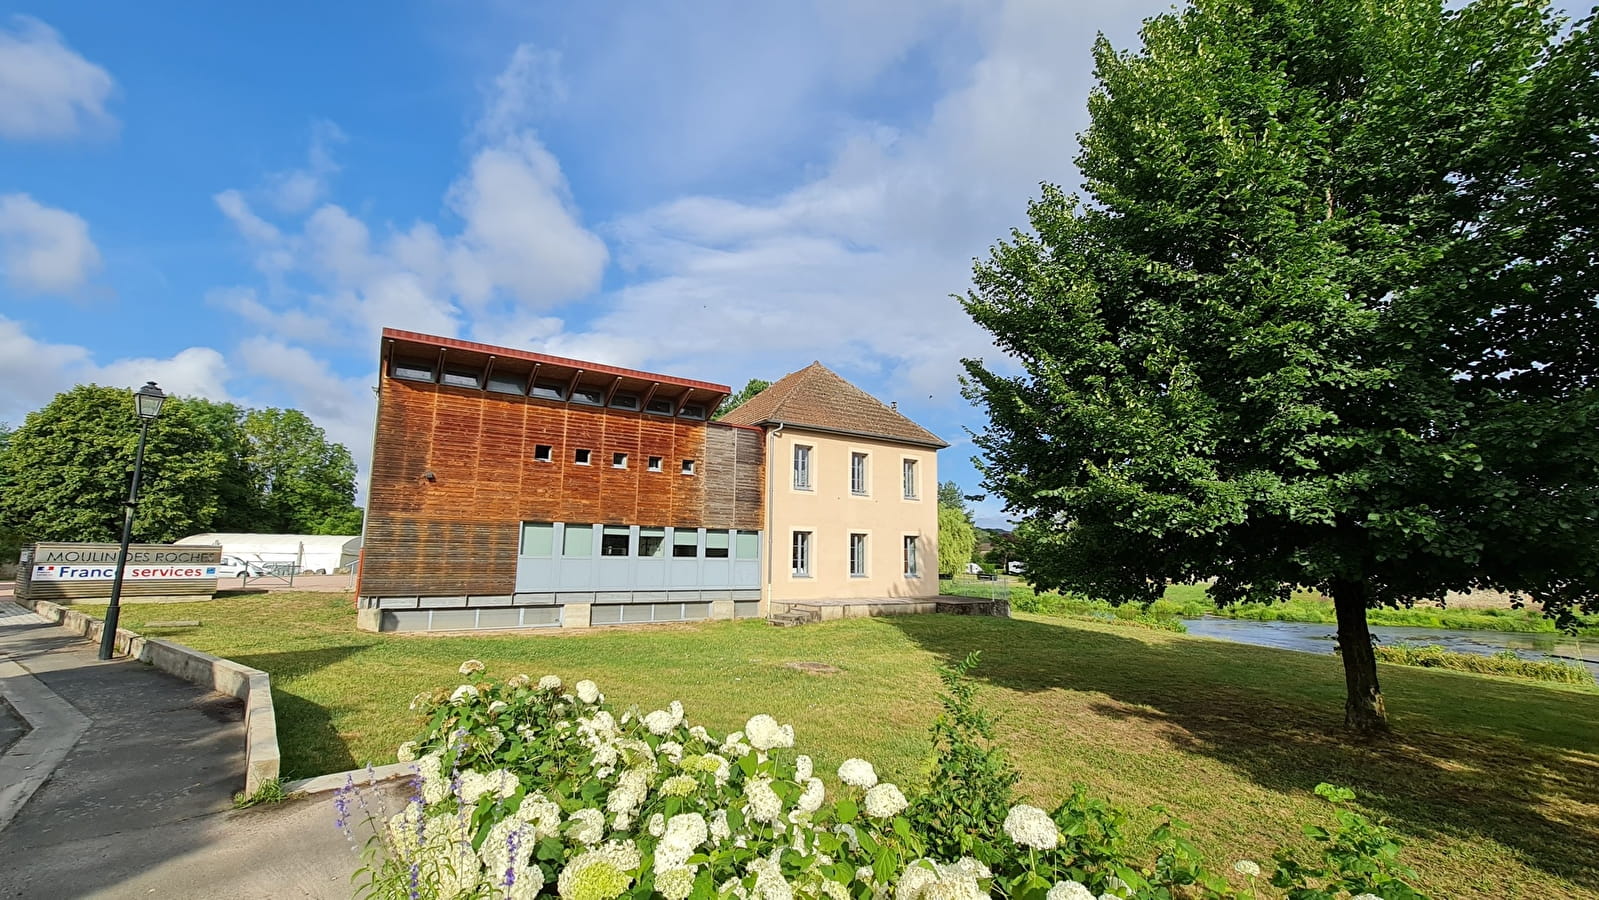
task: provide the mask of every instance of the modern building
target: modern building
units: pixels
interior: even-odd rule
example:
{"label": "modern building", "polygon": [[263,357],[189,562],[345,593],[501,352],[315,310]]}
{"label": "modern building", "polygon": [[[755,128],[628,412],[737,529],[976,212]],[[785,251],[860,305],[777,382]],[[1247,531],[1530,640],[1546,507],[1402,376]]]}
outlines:
{"label": "modern building", "polygon": [[[732,391],[723,385],[386,328],[382,336],[378,407],[358,595],[358,624],[367,630],[404,631],[566,627],[764,616],[773,597],[936,595],[936,451],[943,442],[818,364],[790,375],[720,422],[710,419]],[[804,490],[788,467],[809,446],[815,480]],[[768,458],[786,461],[768,480]]]}
{"label": "modern building", "polygon": [[939,593],[937,562],[937,451],[948,444],[817,362],[788,375],[726,415],[723,422],[762,428],[768,443],[767,533],[771,536],[766,597],[775,601],[868,598],[936,597]]}

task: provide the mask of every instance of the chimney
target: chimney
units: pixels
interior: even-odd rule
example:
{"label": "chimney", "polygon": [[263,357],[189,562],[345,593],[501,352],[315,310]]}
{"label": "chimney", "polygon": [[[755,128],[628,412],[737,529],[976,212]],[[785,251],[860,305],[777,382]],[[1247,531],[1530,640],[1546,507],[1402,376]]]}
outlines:
{"label": "chimney", "polygon": [[897,401],[891,401],[890,405],[890,409],[897,412]]}

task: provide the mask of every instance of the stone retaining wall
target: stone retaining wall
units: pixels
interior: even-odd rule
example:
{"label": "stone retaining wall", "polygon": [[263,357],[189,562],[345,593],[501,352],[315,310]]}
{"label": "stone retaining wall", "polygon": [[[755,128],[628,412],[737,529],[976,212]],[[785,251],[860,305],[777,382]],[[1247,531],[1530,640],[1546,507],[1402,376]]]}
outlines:
{"label": "stone retaining wall", "polygon": [[[276,731],[275,715],[268,673],[170,641],[148,638],[119,627],[115,637],[115,647],[121,653],[205,688],[242,699],[245,705],[246,745],[246,794],[253,794],[266,782],[279,776],[281,760]],[[14,602],[32,609],[36,614],[97,644],[101,638],[104,623],[98,619],[47,600],[32,600],[18,597]]]}

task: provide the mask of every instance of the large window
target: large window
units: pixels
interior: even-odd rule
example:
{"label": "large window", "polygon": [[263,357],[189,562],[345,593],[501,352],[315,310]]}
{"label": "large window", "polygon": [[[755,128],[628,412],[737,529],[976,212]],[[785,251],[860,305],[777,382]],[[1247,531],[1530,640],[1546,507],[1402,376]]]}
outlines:
{"label": "large window", "polygon": [[903,498],[913,500],[918,498],[917,460],[912,459],[904,459],[902,463]]}
{"label": "large window", "polygon": [[523,523],[520,555],[535,557],[551,557],[553,553],[553,540],[554,526],[550,523]]}
{"label": "large window", "polygon": [[730,536],[727,530],[706,530],[705,557],[709,559],[725,559],[729,557],[730,549]]}
{"label": "large window", "polygon": [[908,535],[903,537],[904,547],[904,573],[906,577],[914,578],[920,577],[918,553],[918,536]]}
{"label": "large window", "polygon": [[641,527],[639,541],[639,557],[644,558],[665,558],[665,529],[661,527]]}
{"label": "large window", "polygon": [[852,577],[865,577],[867,573],[867,535],[859,533],[850,533],[849,538],[849,572]]}
{"label": "large window", "polygon": [[680,558],[693,558],[698,556],[698,531],[694,529],[687,529],[679,528],[674,530],[673,543],[673,556]]}
{"label": "large window", "polygon": [[864,496],[868,494],[868,454],[863,452],[851,452],[851,492],[855,495]]}
{"label": "large window", "polygon": [[603,528],[601,547],[601,555],[607,557],[624,557],[629,555],[630,543],[630,529],[626,526],[616,526],[608,525]]}
{"label": "large window", "polygon": [[793,487],[797,490],[808,490],[812,489],[811,465],[812,447],[804,445],[796,445],[794,449],[793,470]]}
{"label": "large window", "polygon": [[807,531],[794,531],[792,537],[792,572],[793,576],[808,577],[811,573],[812,533]]}
{"label": "large window", "polygon": [[736,536],[735,545],[735,555],[738,560],[754,560],[759,558],[760,550],[759,533],[754,531],[739,531]]}
{"label": "large window", "polygon": [[572,558],[586,558],[592,556],[593,544],[593,526],[588,524],[566,524],[564,533],[562,556]]}

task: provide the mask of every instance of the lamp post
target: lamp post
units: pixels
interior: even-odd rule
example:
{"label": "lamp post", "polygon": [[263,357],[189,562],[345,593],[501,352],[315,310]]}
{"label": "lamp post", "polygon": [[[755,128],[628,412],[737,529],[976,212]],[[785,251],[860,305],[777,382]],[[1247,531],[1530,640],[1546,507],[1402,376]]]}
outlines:
{"label": "lamp post", "polygon": [[140,421],[140,432],[136,451],[129,495],[126,505],[119,551],[98,654],[100,661],[112,658],[120,610],[120,598],[140,483],[142,463],[149,426],[159,414],[167,395],[152,381],[134,393],[137,415]]}

